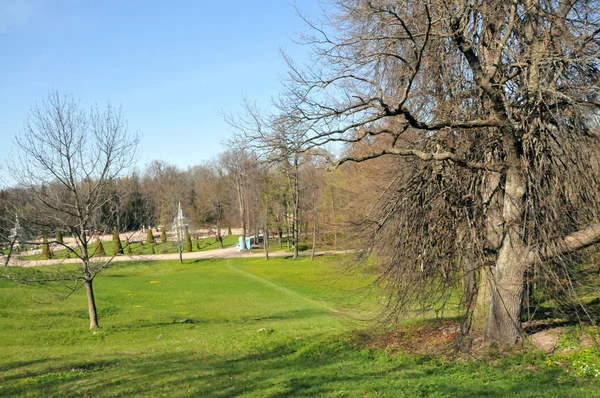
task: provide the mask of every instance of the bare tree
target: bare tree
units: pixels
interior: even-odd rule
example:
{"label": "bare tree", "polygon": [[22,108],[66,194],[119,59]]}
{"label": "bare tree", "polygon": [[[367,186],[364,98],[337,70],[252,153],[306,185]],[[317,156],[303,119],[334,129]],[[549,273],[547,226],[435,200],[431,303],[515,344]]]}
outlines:
{"label": "bare tree", "polygon": [[246,237],[248,233],[248,197],[249,193],[248,180],[248,174],[255,165],[250,155],[245,149],[233,148],[221,154],[220,161],[228,175],[228,180],[237,200],[242,231],[241,240],[243,245],[242,249],[250,249],[246,247]]}
{"label": "bare tree", "polygon": [[91,329],[99,327],[93,288],[93,280],[111,261],[104,259],[100,260],[92,259],[93,254],[88,250],[92,234],[99,224],[99,213],[102,206],[111,202],[115,193],[109,186],[136,160],[138,136],[130,133],[120,108],[114,108],[110,104],[102,110],[95,107],[85,111],[72,96],[51,92],[43,103],[32,108],[22,134],[17,135],[18,156],[10,172],[23,190],[29,194],[33,205],[21,222],[40,230],[64,230],[73,236],[78,250],[68,245],[63,246],[80,260],[80,270],[74,277],[78,286],[83,285],[86,291]]}
{"label": "bare tree", "polygon": [[369,247],[380,254],[382,277],[392,293],[389,308],[396,318],[417,299],[430,306],[444,306],[450,293],[462,285],[473,285],[463,291],[480,298],[463,300],[467,313],[484,317],[486,338],[511,345],[520,337],[525,277],[533,268],[537,277],[551,280],[558,297],[578,298],[573,277],[580,250],[600,240],[598,100],[600,14],[597,0],[496,0],[436,0],[399,2],[388,0],[335,0],[325,23],[308,21],[315,35],[303,38],[314,48],[314,64],[300,69],[290,61],[290,78],[284,98],[288,116],[308,127],[304,144],[306,148],[335,142],[374,144],[359,156],[348,155],[338,163],[366,161],[383,157],[395,157],[392,169],[373,177],[389,180],[389,188],[382,192],[366,222],[371,236]]}

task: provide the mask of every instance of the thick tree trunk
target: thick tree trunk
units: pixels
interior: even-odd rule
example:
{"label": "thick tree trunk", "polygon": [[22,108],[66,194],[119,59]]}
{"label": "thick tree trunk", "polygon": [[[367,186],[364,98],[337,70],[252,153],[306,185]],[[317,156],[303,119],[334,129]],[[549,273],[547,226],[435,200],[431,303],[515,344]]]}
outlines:
{"label": "thick tree trunk", "polygon": [[520,315],[522,306],[524,287],[524,276],[528,266],[528,259],[529,250],[524,246],[520,235],[523,212],[523,198],[525,191],[522,173],[516,160],[507,173],[504,195],[503,208],[504,234],[495,264],[489,315],[485,333],[486,340],[496,341],[502,344],[515,344],[521,333]]}
{"label": "thick tree trunk", "polygon": [[485,335],[487,340],[496,341],[502,344],[515,344],[522,332],[520,318],[524,289],[524,274],[527,269],[527,251],[521,245],[512,243],[508,234],[506,240],[501,249],[496,264],[488,320]]}
{"label": "thick tree trunk", "polygon": [[88,308],[90,323],[90,329],[94,329],[99,327],[95,299],[93,291],[93,283],[92,285],[93,280],[88,280],[86,279],[84,283],[85,287],[88,304]]}

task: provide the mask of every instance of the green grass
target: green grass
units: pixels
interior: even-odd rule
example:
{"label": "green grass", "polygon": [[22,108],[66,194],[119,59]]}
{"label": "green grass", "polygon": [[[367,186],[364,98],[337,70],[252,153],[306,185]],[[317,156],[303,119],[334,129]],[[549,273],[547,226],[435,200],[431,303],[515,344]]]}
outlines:
{"label": "green grass", "polygon": [[[192,248],[194,252],[210,250],[219,248],[218,241],[213,237],[209,238],[192,239]],[[178,246],[176,242],[169,241],[165,243],[160,243],[157,239],[157,243],[154,244],[154,254],[178,253]],[[130,244],[131,252],[132,255],[148,255],[152,253],[152,244],[144,242],[136,242]],[[224,247],[230,247],[236,245],[238,241],[238,236],[223,236],[223,241]],[[113,256],[113,248],[112,241],[102,241],[107,256]],[[67,249],[62,249],[53,251],[53,258],[62,259],[66,257],[67,253]],[[23,260],[43,260],[44,256],[40,253],[35,255],[19,256]],[[95,241],[88,246],[88,250],[91,255],[95,256],[97,246]],[[126,242],[122,241],[122,246],[125,248]],[[124,249],[126,254],[129,254],[127,249]]]}
{"label": "green grass", "polygon": [[414,355],[369,347],[357,331],[370,326],[360,319],[372,314],[381,293],[365,288],[374,277],[370,273],[341,273],[343,257],[324,256],[315,261],[274,258],[267,262],[261,259],[194,260],[181,265],[176,262],[121,263],[98,277],[95,284],[102,329],[88,332],[85,295],[80,292],[63,301],[56,301],[59,290],[0,282],[0,396],[214,396],[218,397],[237,396],[416,396],[452,397],[457,396],[598,396],[599,385],[594,378],[569,372],[540,353],[519,354],[490,360],[469,360],[451,361],[441,356]]}

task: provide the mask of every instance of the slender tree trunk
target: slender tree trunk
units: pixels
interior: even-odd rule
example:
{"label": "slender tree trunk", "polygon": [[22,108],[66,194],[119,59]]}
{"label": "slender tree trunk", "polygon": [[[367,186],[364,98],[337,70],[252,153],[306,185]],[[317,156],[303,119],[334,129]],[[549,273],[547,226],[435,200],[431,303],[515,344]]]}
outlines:
{"label": "slender tree trunk", "polygon": [[316,199],[314,189],[313,192],[312,200],[313,208],[313,223],[312,240],[311,261],[313,261],[315,256],[316,243],[317,229],[317,214]]}
{"label": "slender tree trunk", "polygon": [[331,202],[332,220],[334,236],[334,246],[337,247],[337,223],[335,207],[335,203],[333,191],[333,188],[331,188]]}
{"label": "slender tree trunk", "polygon": [[290,248],[290,224],[288,214],[289,216],[289,205],[290,204],[286,203],[286,223],[287,241],[287,249],[289,252]]}
{"label": "slender tree trunk", "polygon": [[88,305],[88,309],[90,324],[90,329],[94,329],[99,327],[97,312],[94,294],[93,289],[93,279],[86,279],[84,282],[86,293]]}
{"label": "slender tree trunk", "polygon": [[282,248],[282,226],[280,220],[280,216],[278,212],[277,214],[277,218],[276,218],[278,234],[277,233],[278,237],[279,247]]}
{"label": "slender tree trunk", "polygon": [[268,226],[265,224],[263,228],[264,232],[264,238],[263,236],[264,241],[264,245],[265,259],[268,260],[269,260],[269,251],[268,232]]}
{"label": "slender tree trunk", "polygon": [[223,238],[221,232],[221,223],[220,219],[221,218],[217,219],[217,239],[219,243],[220,248],[223,249],[224,247],[223,242]]}

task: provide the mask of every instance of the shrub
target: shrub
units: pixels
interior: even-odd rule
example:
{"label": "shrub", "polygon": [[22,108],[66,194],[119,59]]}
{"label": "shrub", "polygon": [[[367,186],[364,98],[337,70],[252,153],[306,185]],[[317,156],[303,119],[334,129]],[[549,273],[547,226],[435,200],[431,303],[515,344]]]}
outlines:
{"label": "shrub", "polygon": [[188,230],[187,232],[186,230],[186,237],[185,248],[186,252],[192,252],[192,244],[191,237]]}
{"label": "shrub", "polygon": [[49,244],[46,237],[44,235],[42,245],[42,249],[43,257],[46,259],[51,259],[52,257],[52,253],[50,250]]}
{"label": "shrub", "polygon": [[55,237],[56,243],[63,245],[61,244],[64,244],[63,233],[61,230],[60,230],[59,229],[56,233],[56,239]]}
{"label": "shrub", "polygon": [[113,250],[114,254],[124,254],[122,246],[120,239],[118,229],[116,225],[113,230],[112,240],[113,244]]}
{"label": "shrub", "polygon": [[100,256],[105,256],[106,254],[106,253],[101,240],[98,237],[96,243],[97,245],[95,255]]}
{"label": "shrub", "polygon": [[152,230],[151,228],[148,228],[147,233],[147,243],[154,244],[155,242]]}

